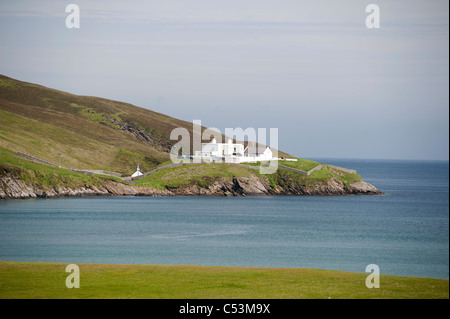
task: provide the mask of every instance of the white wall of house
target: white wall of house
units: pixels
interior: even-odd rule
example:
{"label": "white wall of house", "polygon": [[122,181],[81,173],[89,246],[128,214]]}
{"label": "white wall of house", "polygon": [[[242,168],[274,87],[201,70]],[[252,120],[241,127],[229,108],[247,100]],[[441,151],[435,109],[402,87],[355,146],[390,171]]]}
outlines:
{"label": "white wall of house", "polygon": [[231,139],[228,140],[228,143],[217,143],[214,138],[210,143],[202,143],[202,150],[193,152],[195,157],[200,157],[204,160],[213,162],[218,161],[223,161],[224,157],[226,162],[231,162],[235,163],[246,162],[255,162],[263,160],[272,160],[273,153],[268,146],[261,154],[249,154],[246,156],[243,154],[245,153],[244,144],[238,143],[233,143]]}
{"label": "white wall of house", "polygon": [[243,156],[244,152],[244,145],[237,143],[232,143],[232,140],[229,140],[228,143],[217,143],[214,138],[211,143],[202,143],[202,149],[200,153],[198,151],[194,154],[197,155],[211,157],[213,156],[218,157],[231,156],[235,155],[236,156]]}

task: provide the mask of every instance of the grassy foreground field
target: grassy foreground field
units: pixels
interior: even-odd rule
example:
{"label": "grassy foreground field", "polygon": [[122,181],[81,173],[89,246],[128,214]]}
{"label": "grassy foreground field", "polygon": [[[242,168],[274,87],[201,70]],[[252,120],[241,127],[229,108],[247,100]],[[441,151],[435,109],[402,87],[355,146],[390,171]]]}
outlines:
{"label": "grassy foreground field", "polygon": [[380,288],[368,289],[365,285],[365,280],[368,274],[314,269],[292,268],[257,268],[235,267],[185,266],[92,264],[78,264],[80,271],[80,288],[68,289],[65,284],[68,275],[65,271],[67,264],[59,263],[27,262],[14,262],[0,261],[0,298],[47,298],[51,299],[68,298],[134,298],[163,299],[195,298],[208,299],[230,299],[239,298],[276,299],[280,298],[301,299],[317,298],[321,299],[392,298],[417,299],[434,298],[449,299],[449,280],[380,275]]}

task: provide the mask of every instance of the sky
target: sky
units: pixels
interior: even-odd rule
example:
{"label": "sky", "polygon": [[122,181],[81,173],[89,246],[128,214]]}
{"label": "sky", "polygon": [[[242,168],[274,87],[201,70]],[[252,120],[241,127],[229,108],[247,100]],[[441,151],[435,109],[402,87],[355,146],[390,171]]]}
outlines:
{"label": "sky", "polygon": [[[305,0],[150,0],[145,1],[23,0],[8,1],[0,0],[0,74],[76,94],[102,97],[127,102],[187,121],[201,120],[203,126],[219,128],[223,133],[226,128],[278,128],[278,149],[302,158],[349,158],[449,160],[449,2],[444,0],[419,1],[413,0]],[[65,7],[73,2],[80,7],[80,28],[67,28]],[[373,3],[380,7],[380,28],[367,28],[365,22],[367,17],[366,6]]]}

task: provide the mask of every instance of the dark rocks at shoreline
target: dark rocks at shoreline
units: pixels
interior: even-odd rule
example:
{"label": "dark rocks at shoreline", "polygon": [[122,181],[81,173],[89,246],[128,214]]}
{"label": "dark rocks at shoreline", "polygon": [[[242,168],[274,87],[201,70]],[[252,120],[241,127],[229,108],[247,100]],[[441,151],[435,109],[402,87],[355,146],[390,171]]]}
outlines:
{"label": "dark rocks at shoreline", "polygon": [[107,180],[98,186],[92,185],[85,185],[81,187],[74,188],[70,187],[45,187],[40,185],[36,186],[25,182],[9,174],[0,177],[0,199],[50,198],[65,197],[106,196],[257,196],[280,195],[315,195],[319,196],[332,195],[382,195],[383,193],[370,184],[363,181],[360,181],[346,186],[336,178],[326,181],[320,181],[311,186],[291,185],[283,188],[279,186],[272,188],[268,182],[255,176],[247,177],[233,177],[232,180],[221,178],[216,179],[211,185],[203,187],[196,185],[184,185],[174,188],[169,188],[165,190],[141,186],[129,185],[111,180]]}

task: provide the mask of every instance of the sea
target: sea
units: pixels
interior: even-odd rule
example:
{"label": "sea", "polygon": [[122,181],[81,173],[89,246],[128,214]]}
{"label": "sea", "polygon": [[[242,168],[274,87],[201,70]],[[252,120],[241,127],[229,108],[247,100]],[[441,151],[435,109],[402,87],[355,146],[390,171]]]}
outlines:
{"label": "sea", "polygon": [[368,265],[376,264],[381,275],[392,275],[449,279],[449,161],[364,160],[357,159],[313,159],[324,163],[355,169],[367,181],[386,194],[381,196],[271,196],[239,197],[97,197],[13,200],[0,200],[0,260],[75,263],[150,264],[316,268],[364,273]]}

